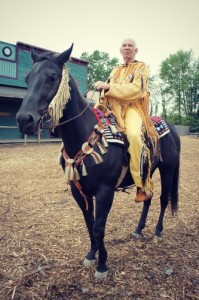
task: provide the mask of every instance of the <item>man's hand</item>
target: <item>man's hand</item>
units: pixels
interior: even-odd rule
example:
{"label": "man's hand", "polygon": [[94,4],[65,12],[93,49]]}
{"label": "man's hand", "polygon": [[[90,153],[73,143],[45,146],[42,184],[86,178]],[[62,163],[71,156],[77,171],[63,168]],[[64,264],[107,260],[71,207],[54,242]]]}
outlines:
{"label": "man's hand", "polygon": [[102,89],[107,90],[110,88],[110,84],[106,83],[107,82],[98,81],[94,83],[94,85],[95,89],[100,90]]}

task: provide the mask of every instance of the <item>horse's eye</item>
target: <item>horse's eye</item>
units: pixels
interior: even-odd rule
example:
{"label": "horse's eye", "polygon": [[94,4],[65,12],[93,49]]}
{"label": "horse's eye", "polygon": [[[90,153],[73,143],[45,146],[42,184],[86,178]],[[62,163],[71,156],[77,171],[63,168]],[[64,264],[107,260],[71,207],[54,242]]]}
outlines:
{"label": "horse's eye", "polygon": [[51,74],[50,76],[49,74],[48,80],[49,82],[54,83],[56,80],[56,75],[55,74]]}

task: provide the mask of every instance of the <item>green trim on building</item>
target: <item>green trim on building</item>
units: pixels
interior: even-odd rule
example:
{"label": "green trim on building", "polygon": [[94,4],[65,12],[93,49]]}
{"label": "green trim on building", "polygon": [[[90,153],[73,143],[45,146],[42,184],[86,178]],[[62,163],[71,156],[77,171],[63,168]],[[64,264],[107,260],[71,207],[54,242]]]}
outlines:
{"label": "green trim on building", "polygon": [[[30,52],[31,46],[19,42],[16,46],[12,45],[13,52],[16,52],[16,61],[9,60],[9,58],[2,54],[2,49],[6,47],[6,42],[0,42],[0,50],[1,54],[0,59],[0,85],[6,85],[18,87],[26,88],[25,78],[32,66],[32,61]],[[79,89],[81,93],[85,93],[87,89],[87,62],[75,58],[71,58],[71,61],[67,62],[67,66],[71,74],[74,78],[77,83]],[[7,44],[10,48],[12,44]],[[43,52],[48,50],[42,50]],[[35,48],[37,47],[32,46]],[[40,49],[42,48],[37,48]]]}

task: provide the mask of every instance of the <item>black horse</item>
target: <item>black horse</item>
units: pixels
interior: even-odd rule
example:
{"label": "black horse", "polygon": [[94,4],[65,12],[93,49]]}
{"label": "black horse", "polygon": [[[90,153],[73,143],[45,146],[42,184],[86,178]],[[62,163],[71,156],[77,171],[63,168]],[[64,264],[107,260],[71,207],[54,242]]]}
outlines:
{"label": "black horse", "polygon": [[[62,163],[64,169],[69,168],[73,173],[70,182],[72,194],[83,213],[88,230],[91,244],[90,249],[84,260],[84,265],[88,266],[94,264],[96,260],[96,253],[98,250],[98,262],[97,269],[95,273],[95,278],[105,278],[107,275],[107,268],[106,264],[107,256],[107,252],[104,243],[105,228],[107,220],[113,201],[116,186],[122,170],[124,162],[124,149],[119,145],[113,143],[108,145],[106,152],[102,155],[99,150],[99,146],[103,144],[103,134],[104,122],[99,124],[95,114],[85,98],[81,95],[74,80],[69,73],[69,79],[67,83],[70,94],[69,100],[65,99],[63,114],[59,121],[58,127],[63,141]],[[58,55],[54,55],[50,53],[39,54],[32,50],[33,67],[26,78],[27,86],[27,93],[23,100],[21,107],[17,114],[17,123],[21,132],[27,134],[31,134],[36,132],[44,114],[55,95],[56,95],[63,77],[62,74],[65,64],[69,59],[72,49],[73,44],[69,49]],[[156,168],[160,170],[161,184],[161,211],[155,232],[155,236],[160,237],[163,229],[163,221],[165,210],[170,198],[172,213],[177,212],[178,202],[178,186],[179,172],[180,140],[174,127],[168,124],[170,132],[159,140],[160,145],[161,158],[152,166],[151,177]],[[145,226],[148,210],[152,199],[144,202],[140,220],[137,227],[134,232],[134,236],[138,237]],[[83,162],[86,166],[87,170],[87,176],[81,176],[78,178],[77,172],[83,173]],[[95,197],[95,215],[94,214],[94,204],[93,197]]]}

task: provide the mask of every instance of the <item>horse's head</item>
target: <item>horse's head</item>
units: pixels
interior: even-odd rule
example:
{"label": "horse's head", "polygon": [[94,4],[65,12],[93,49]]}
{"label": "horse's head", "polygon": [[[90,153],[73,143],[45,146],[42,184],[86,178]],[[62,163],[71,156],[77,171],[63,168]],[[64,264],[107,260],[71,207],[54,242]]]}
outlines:
{"label": "horse's head", "polygon": [[52,54],[53,53],[38,54],[33,50],[31,51],[31,55],[33,62],[33,66],[30,72],[26,78],[27,88],[27,92],[24,98],[21,106],[16,116],[17,121],[19,129],[22,133],[28,134],[32,134],[36,132],[38,128],[40,121],[48,107],[50,103],[56,94],[58,90],[62,77],[62,71],[64,63],[68,62],[73,47],[73,43],[70,48],[57,56]]}

